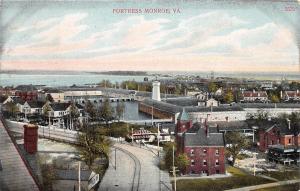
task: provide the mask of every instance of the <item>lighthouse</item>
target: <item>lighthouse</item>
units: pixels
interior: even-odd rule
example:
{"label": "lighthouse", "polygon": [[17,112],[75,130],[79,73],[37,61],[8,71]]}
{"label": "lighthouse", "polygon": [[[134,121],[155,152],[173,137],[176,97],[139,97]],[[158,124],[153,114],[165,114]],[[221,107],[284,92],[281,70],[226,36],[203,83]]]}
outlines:
{"label": "lighthouse", "polygon": [[160,82],[158,81],[154,81],[152,84],[152,99],[157,101],[161,101],[160,92]]}

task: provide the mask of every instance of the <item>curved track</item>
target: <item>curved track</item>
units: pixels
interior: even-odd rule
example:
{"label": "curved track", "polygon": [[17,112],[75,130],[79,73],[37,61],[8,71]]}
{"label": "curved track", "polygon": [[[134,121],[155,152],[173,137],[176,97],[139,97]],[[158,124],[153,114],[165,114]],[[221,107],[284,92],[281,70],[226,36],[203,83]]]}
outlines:
{"label": "curved track", "polygon": [[112,146],[115,148],[121,151],[126,154],[133,160],[135,165],[134,169],[134,173],[133,175],[131,191],[138,191],[139,189],[140,182],[141,166],[140,160],[134,155],[130,152],[126,150],[116,146]]}

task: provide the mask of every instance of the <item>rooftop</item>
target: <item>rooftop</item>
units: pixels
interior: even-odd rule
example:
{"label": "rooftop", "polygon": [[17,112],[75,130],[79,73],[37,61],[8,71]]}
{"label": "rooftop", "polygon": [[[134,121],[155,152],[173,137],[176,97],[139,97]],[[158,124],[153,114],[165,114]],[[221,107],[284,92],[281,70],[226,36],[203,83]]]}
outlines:
{"label": "rooftop", "polygon": [[193,127],[183,134],[185,147],[186,146],[219,146],[223,147],[224,145],[224,138],[222,133],[208,133],[208,137],[206,134],[206,131],[204,127],[197,123],[193,125]]}

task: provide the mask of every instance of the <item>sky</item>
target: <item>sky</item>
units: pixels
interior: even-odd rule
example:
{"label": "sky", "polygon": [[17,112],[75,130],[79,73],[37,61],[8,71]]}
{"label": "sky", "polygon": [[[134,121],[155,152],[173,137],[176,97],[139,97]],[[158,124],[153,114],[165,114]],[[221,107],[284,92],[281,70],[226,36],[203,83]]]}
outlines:
{"label": "sky", "polygon": [[[299,37],[300,9],[299,2],[280,2],[260,1],[253,3],[246,1],[202,1],[106,1],[102,0],[85,2],[64,1],[54,2],[12,2],[4,0],[1,7],[1,25],[0,48],[1,70],[41,70],[110,71],[115,70],[138,71],[205,71],[270,72],[274,71],[299,72]],[[167,13],[146,13],[144,9],[154,9],[167,10]],[[130,9],[141,10],[137,13],[120,13],[120,9]]]}

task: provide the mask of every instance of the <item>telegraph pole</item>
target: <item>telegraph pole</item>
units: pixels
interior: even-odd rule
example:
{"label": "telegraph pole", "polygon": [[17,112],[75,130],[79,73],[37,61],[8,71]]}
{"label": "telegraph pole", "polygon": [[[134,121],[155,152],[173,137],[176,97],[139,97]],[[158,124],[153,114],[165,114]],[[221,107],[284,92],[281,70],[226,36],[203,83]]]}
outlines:
{"label": "telegraph pole", "polygon": [[132,142],[132,146],[133,144],[133,128],[131,128],[132,132],[132,138],[131,136]]}
{"label": "telegraph pole", "polygon": [[81,163],[79,160],[78,169],[78,191],[81,191]]}
{"label": "telegraph pole", "polygon": [[173,153],[172,151],[173,155],[173,165],[171,173],[172,172],[173,173],[174,181],[174,191],[176,191],[177,187],[176,172],[179,171],[175,169],[178,167],[175,167],[175,157],[174,144],[173,147]]}
{"label": "telegraph pole", "polygon": [[157,141],[158,151],[158,155],[159,157],[159,153],[160,147],[159,149],[160,144],[159,143],[160,131],[159,126],[160,128],[160,123],[158,123],[157,126]]}

